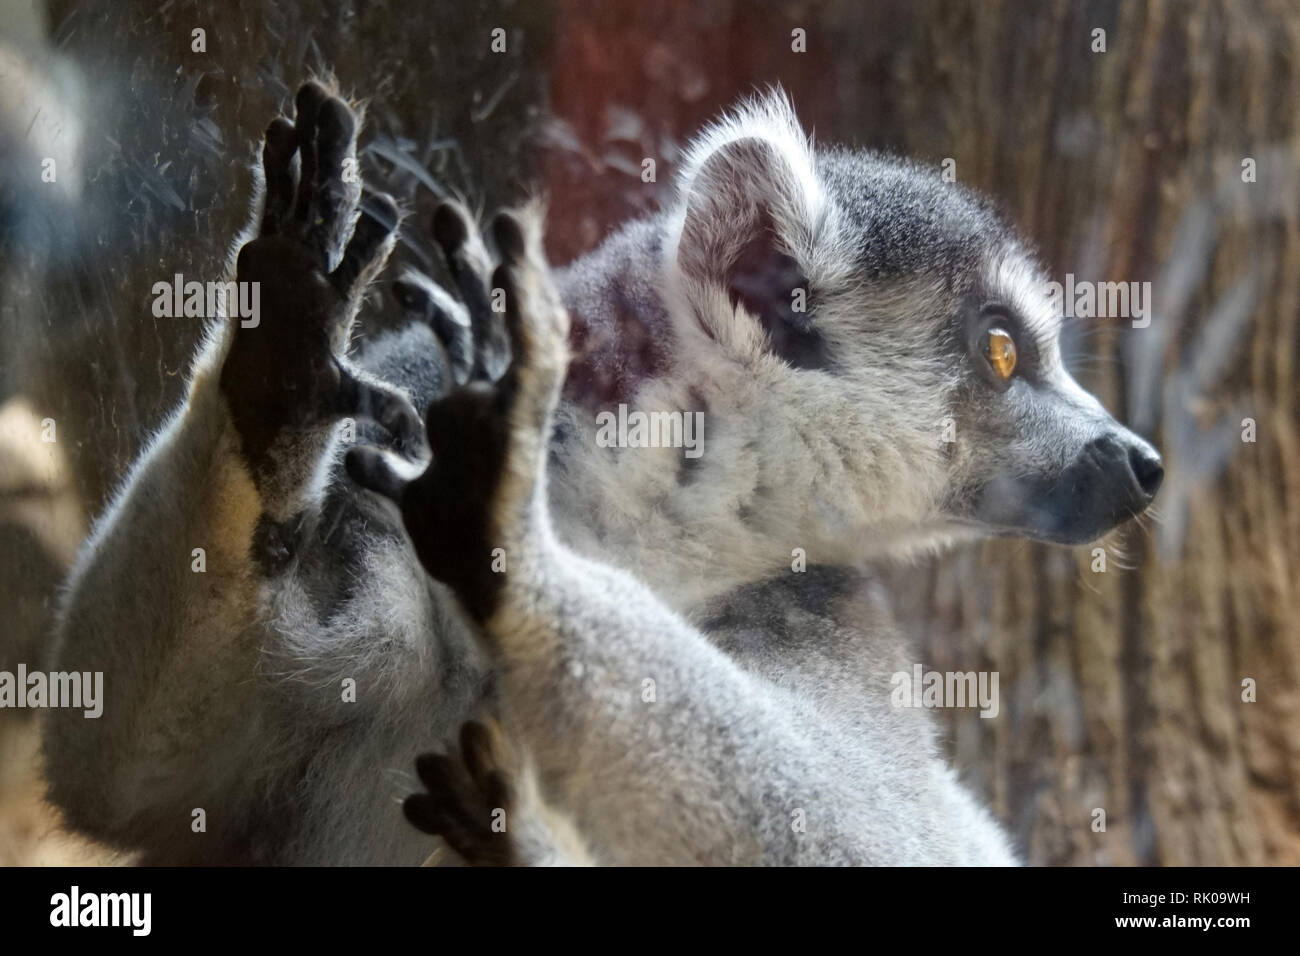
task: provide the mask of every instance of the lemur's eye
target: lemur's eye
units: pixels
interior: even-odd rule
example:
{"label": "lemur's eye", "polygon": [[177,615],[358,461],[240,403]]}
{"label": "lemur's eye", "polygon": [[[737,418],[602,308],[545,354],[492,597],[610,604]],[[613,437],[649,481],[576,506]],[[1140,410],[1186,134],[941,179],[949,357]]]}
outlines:
{"label": "lemur's eye", "polygon": [[1015,370],[1017,359],[1017,352],[1014,340],[1008,332],[1001,328],[994,327],[988,330],[985,337],[985,354],[996,375],[1003,381],[1007,381]]}

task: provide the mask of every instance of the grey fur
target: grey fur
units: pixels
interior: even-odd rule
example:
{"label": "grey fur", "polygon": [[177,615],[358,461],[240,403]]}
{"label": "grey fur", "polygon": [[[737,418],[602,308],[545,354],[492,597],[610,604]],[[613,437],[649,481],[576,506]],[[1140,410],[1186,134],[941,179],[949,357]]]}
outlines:
{"label": "grey fur", "polygon": [[[412,789],[406,769],[485,705],[499,707],[527,759],[532,806],[582,846],[567,855],[526,826],[538,859],[605,862],[1014,863],[1016,852],[944,763],[925,712],[891,707],[888,676],[912,662],[864,572],[844,569],[1001,530],[1052,537],[1052,529],[990,522],[992,489],[1025,475],[1058,476],[1100,434],[1139,447],[1061,368],[1041,274],[1007,227],[967,190],[940,183],[936,171],[870,154],[812,150],[781,95],[747,104],[702,133],[683,163],[678,200],[555,277],[580,343],[546,456],[539,436],[520,424],[498,518],[509,561],[503,607],[485,630],[493,669],[451,593],[425,576],[392,508],[342,476],[337,442],[306,459],[300,550],[285,568],[268,577],[248,559],[262,503],[241,456],[217,380],[232,332],[217,328],[196,361],[189,399],[147,449],[88,541],[69,582],[60,619],[60,667],[105,671],[107,702],[98,722],[52,714],[45,739],[51,794],[72,826],[159,862],[420,863],[437,843],[408,827],[395,802]],[[826,368],[794,368],[775,353],[771,330],[729,297],[723,283],[758,221],[806,278],[814,307],[801,333],[825,343]],[[708,450],[684,479],[680,449],[598,447],[594,411],[619,400],[647,410],[706,410]],[[979,377],[963,336],[972,295],[1013,307],[1038,356],[1035,377],[998,392]],[[450,373],[432,335],[415,332],[377,342],[354,362],[424,405]],[[529,221],[533,309],[550,362],[558,361],[535,222]],[[207,573],[190,571],[190,549],[207,548]],[[528,393],[544,413],[552,377]],[[805,575],[790,571],[795,548],[815,567]],[[208,832],[191,832],[191,811],[206,809]],[[343,679],[357,681],[357,703],[341,701]],[[939,440],[947,418],[956,421],[956,443]],[[655,681],[656,703],[642,702],[643,680]],[[790,827],[795,810],[807,814],[806,833]],[[392,459],[409,477],[423,464]]]}

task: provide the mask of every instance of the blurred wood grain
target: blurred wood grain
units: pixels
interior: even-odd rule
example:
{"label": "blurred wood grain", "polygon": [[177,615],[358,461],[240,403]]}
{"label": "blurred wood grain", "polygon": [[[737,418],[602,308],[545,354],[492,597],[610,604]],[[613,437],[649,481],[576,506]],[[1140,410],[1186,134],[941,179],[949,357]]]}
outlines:
{"label": "blurred wood grain", "polygon": [[[1147,330],[1095,319],[1075,324],[1077,376],[1120,417],[1144,429],[1168,457],[1162,519],[1107,541],[1107,572],[1093,573],[1091,554],[1003,540],[891,572],[899,611],[928,668],[999,671],[1003,701],[997,720],[962,711],[943,714],[954,757],[1036,864],[1300,863],[1300,426],[1295,378],[1300,338],[1300,133],[1297,129],[1300,11],[1292,2],[948,0],[490,3],[110,3],[50,2],[56,45],[94,81],[87,154],[86,255],[5,294],[6,320],[42,323],[32,349],[0,355],[1,381],[59,419],[86,512],[94,515],[147,436],[177,399],[198,329],[149,316],[142,290],[177,271],[206,276],[219,266],[244,214],[251,143],[305,73],[326,66],[370,102],[365,175],[408,201],[417,233],[433,199],[410,168],[422,166],[489,207],[540,184],[551,199],[549,245],[557,262],[592,247],[617,223],[664,200],[678,149],[700,123],[755,86],[782,82],[817,137],[955,163],[959,179],[989,192],[1038,247],[1053,275],[1154,283],[1155,319]],[[1216,314],[1243,280],[1255,291],[1243,331],[1215,341]],[[1222,425],[1248,415],[1257,422],[1257,442],[1222,441]],[[488,31],[500,25],[511,38],[507,56],[487,54]],[[207,27],[209,55],[192,55],[188,31]],[[640,181],[642,158],[657,159],[657,182]],[[791,51],[791,30],[806,30],[808,53]],[[1242,702],[1242,679],[1257,681],[1257,702]],[[1257,161],[1257,182],[1241,182],[1244,158]],[[1106,30],[1106,53],[1091,51],[1096,28]],[[366,325],[387,321],[378,295]],[[1091,829],[1095,808],[1106,810],[1106,832]],[[419,263],[418,241],[398,256]]]}

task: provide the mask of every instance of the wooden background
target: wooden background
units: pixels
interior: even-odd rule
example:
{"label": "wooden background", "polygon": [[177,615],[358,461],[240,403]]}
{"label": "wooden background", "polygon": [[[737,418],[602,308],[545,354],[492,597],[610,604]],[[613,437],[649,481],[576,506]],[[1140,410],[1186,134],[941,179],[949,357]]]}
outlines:
{"label": "wooden background", "polygon": [[[1091,553],[1000,541],[892,572],[899,613],[935,670],[998,670],[1003,709],[993,721],[963,710],[944,714],[955,758],[1036,864],[1300,863],[1300,586],[1300,433],[1297,418],[1300,150],[1296,110],[1300,9],[1288,2],[937,2],[746,2],[308,3],[52,3],[47,5],[49,47],[84,77],[86,130],[81,213],[56,227],[46,245],[7,243],[0,329],[15,347],[0,352],[1,401],[19,394],[59,421],[73,490],[91,516],[178,395],[195,328],[148,314],[149,286],[175,272],[215,277],[245,210],[251,142],[307,70],[332,67],[346,89],[371,97],[366,175],[400,194],[424,218],[435,197],[423,169],[490,208],[539,185],[551,196],[550,250],[558,262],[593,246],[620,219],[655,206],[669,190],[676,151],[696,127],[744,92],[780,81],[819,138],[890,150],[935,162],[954,158],[959,179],[992,193],[1058,276],[1153,283],[1154,320],[1147,330],[1095,319],[1070,326],[1076,376],[1167,456],[1158,518],[1106,541],[1107,571],[1094,573]],[[56,571],[34,569],[21,536],[0,555],[0,583],[26,610],[22,632],[0,642],[0,662],[38,659]],[[392,320],[378,295],[366,320],[374,329]],[[507,53],[488,52],[492,28],[507,30]],[[658,182],[640,182],[642,158],[656,158]],[[414,238],[399,255],[420,263],[428,250]],[[193,27],[207,30],[207,53],[190,50]],[[1240,441],[1242,418],[1254,418],[1257,441]],[[792,30],[806,30],[807,53],[791,51]],[[1242,679],[1257,681],[1257,701],[1242,702]],[[1241,181],[1244,158],[1255,159],[1256,182]],[[1093,831],[1095,808],[1106,810],[1106,832]],[[1106,31],[1106,52],[1092,51],[1096,28]]]}

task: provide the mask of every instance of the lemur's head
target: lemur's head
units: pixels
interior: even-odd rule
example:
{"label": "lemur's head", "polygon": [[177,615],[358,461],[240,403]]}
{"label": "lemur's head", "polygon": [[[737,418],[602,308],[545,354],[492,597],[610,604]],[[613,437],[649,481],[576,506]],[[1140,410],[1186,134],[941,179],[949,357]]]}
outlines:
{"label": "lemur's head", "polygon": [[824,527],[905,546],[974,534],[1012,534],[1071,545],[1092,540],[1147,508],[1162,480],[1162,463],[1154,448],[1121,425],[1062,367],[1058,316],[1051,307],[1046,278],[1016,236],[981,197],[941,176],[941,169],[854,150],[813,148],[781,94],[749,103],[703,133],[687,153],[667,254],[677,315],[685,314],[766,396],[762,409],[790,445],[754,479],[771,500],[780,497],[782,475],[800,470],[811,495],[802,518],[818,514]]}

